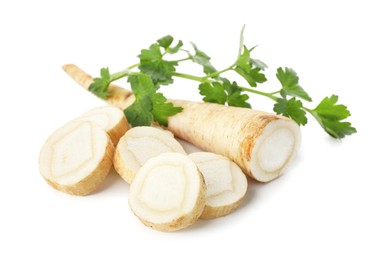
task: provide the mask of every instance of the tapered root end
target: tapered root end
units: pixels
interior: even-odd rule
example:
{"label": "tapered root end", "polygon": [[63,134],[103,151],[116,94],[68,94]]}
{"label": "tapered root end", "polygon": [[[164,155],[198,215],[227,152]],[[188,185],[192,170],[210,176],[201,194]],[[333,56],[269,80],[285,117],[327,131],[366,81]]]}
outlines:
{"label": "tapered root end", "polygon": [[300,130],[297,124],[290,120],[277,120],[269,123],[264,129],[261,136],[257,139],[252,151],[250,165],[251,175],[257,180],[263,182],[267,182],[279,177],[293,160],[299,148],[301,139]]}

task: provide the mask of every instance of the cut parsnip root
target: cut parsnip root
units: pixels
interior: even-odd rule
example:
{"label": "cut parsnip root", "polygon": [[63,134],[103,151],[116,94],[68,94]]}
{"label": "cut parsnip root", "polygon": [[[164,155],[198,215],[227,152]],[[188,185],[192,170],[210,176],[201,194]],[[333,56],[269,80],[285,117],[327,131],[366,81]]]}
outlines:
{"label": "cut parsnip root", "polygon": [[114,151],[114,147],[109,136],[101,127],[94,123],[85,121],[75,120],[65,125],[57,130],[50,136],[41,149],[39,160],[40,173],[51,186],[58,190],[75,195],[85,195],[90,193],[98,188],[107,175],[112,165],[112,160]]}
{"label": "cut parsnip root", "polygon": [[217,153],[225,156],[232,160],[239,165],[242,170],[251,177],[262,182],[268,182],[280,176],[296,155],[300,144],[300,130],[297,124],[289,118],[251,109],[234,107],[229,107],[217,104],[192,102],[188,101],[172,100],[175,106],[179,106],[183,107],[183,111],[169,118],[168,129],[174,133],[174,135],[187,141],[206,151]]}
{"label": "cut parsnip root", "polygon": [[130,127],[124,114],[122,110],[116,107],[112,106],[105,106],[96,108],[85,113],[78,118],[80,120],[90,121],[96,123],[102,127],[109,135],[114,145],[116,146],[119,140],[126,132]]}
{"label": "cut parsnip root", "polygon": [[[173,105],[182,107],[183,111],[169,118],[168,128],[175,136],[187,141],[203,150],[223,155],[234,161],[247,175],[261,182],[267,182],[279,177],[293,160],[299,148],[301,136],[299,126],[289,118],[247,108],[231,107],[217,104],[196,102],[181,100],[172,100]],[[124,109],[134,102],[134,97],[129,90],[113,85],[110,89],[110,95],[105,102]],[[75,65],[65,65],[64,70],[79,84],[87,90],[93,78]]]}
{"label": "cut parsnip root", "polygon": [[117,146],[114,157],[114,168],[127,183],[131,183],[138,171],[147,160],[166,152],[176,152],[186,154],[183,148],[180,144],[174,137],[172,133],[163,129],[154,127],[135,127],[126,132],[126,133],[120,140]]}
{"label": "cut parsnip root", "polygon": [[230,213],[238,207],[242,202],[248,186],[246,177],[242,171],[234,162],[223,156],[217,154],[206,152],[197,152],[188,155],[196,164],[203,176],[206,184],[206,205],[200,218],[207,219],[215,218],[224,216]]}
{"label": "cut parsnip root", "polygon": [[161,231],[173,231],[185,228],[195,222],[202,213],[205,205],[205,197],[206,187],[202,176],[195,164],[187,155],[176,153],[164,153],[147,161],[139,171],[131,185],[129,193],[129,203],[132,210],[137,217],[146,225]]}

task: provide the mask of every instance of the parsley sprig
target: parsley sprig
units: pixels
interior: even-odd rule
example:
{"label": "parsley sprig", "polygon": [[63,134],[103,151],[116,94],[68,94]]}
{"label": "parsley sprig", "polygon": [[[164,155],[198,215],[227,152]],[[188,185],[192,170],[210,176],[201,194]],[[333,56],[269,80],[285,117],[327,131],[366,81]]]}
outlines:
{"label": "parsley sprig", "polygon": [[[158,40],[147,49],[142,49],[139,55],[139,62],[119,72],[111,74],[108,68],[101,68],[100,77],[97,77],[88,89],[103,100],[109,96],[108,87],[111,82],[126,77],[136,98],[135,102],[124,111],[127,118],[132,126],[150,125],[154,121],[166,127],[169,117],[182,111],[182,107],[177,107],[167,100],[165,96],[159,92],[160,86],[172,84],[174,77],[184,78],[199,82],[199,92],[205,102],[209,102],[233,106],[250,108],[248,92],[272,99],[275,103],[273,108],[274,112],[292,118],[298,125],[304,125],[308,123],[307,113],[311,114],[318,122],[321,127],[331,136],[338,139],[356,133],[356,129],[349,122],[343,121],[351,115],[346,105],[338,104],[338,95],[333,95],[326,97],[313,109],[306,107],[303,102],[312,102],[312,97],[299,85],[299,78],[294,70],[288,67],[279,67],[276,72],[276,76],[280,84],[279,90],[271,92],[265,92],[258,90],[259,85],[265,83],[267,79],[264,73],[267,68],[265,63],[250,56],[257,47],[248,48],[244,43],[244,26],[240,35],[240,42],[238,56],[235,62],[228,67],[218,71],[211,63],[211,58],[193,43],[191,51],[183,48],[183,42],[179,41],[175,43],[173,37],[169,35]],[[182,62],[190,61],[202,66],[205,75],[197,76],[179,72],[176,67]],[[246,81],[249,86],[240,86],[234,81],[228,79],[222,76],[226,71],[234,71]],[[174,54],[183,55],[182,59],[166,59]]]}

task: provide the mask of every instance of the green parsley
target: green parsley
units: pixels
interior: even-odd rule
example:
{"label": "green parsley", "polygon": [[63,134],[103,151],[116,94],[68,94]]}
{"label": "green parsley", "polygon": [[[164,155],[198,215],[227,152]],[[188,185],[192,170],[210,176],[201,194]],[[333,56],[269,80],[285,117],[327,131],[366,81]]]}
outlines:
{"label": "green parsley", "polygon": [[[257,89],[261,84],[265,83],[267,79],[264,73],[267,68],[265,63],[250,56],[257,47],[248,48],[244,43],[244,26],[240,35],[239,51],[236,61],[226,69],[218,70],[211,64],[211,58],[191,42],[192,50],[183,49],[183,41],[178,41],[175,45],[173,36],[168,35],[159,39],[147,49],[142,49],[138,56],[139,62],[122,71],[110,75],[109,68],[101,68],[100,77],[94,79],[93,83],[89,86],[89,90],[102,99],[108,98],[108,87],[110,83],[118,79],[126,77],[136,98],[134,103],[123,111],[132,126],[150,125],[153,121],[166,126],[169,117],[182,111],[182,107],[175,107],[159,90],[162,85],[172,84],[174,76],[199,82],[199,92],[205,102],[209,102],[233,106],[250,108],[248,92],[272,99],[275,103],[273,109],[275,113],[283,115],[292,119],[299,125],[304,125],[308,123],[307,113],[313,116],[327,133],[334,138],[340,139],[357,132],[350,122],[343,121],[351,115],[346,106],[338,104],[338,96],[334,95],[325,98],[313,109],[306,107],[303,102],[312,102],[312,97],[299,85],[299,78],[293,69],[279,67],[276,72],[276,77],[280,84],[280,88],[272,92],[264,92]],[[179,72],[177,68],[178,64],[187,60],[203,67],[204,76],[197,76]],[[228,71],[233,71],[247,82],[248,86],[240,86],[235,82],[221,76]],[[167,59],[174,54],[180,55],[184,54],[184,58],[178,59]],[[133,71],[136,67],[139,71]]]}

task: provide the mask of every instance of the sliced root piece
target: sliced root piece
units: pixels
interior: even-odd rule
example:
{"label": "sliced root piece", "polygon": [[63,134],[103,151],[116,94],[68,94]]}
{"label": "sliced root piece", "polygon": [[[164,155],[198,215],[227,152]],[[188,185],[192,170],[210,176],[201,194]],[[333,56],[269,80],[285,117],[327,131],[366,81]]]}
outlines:
{"label": "sliced root piece", "polygon": [[174,133],[174,135],[185,140],[206,151],[217,153],[227,157],[232,160],[247,174],[258,181],[265,182],[271,181],[281,175],[296,155],[300,144],[300,131],[298,126],[295,122],[288,118],[260,111],[245,108],[229,107],[217,104],[192,102],[188,101],[173,100],[174,105],[183,107],[183,111],[169,118],[169,122],[168,129]]}
{"label": "sliced root piece", "polygon": [[176,152],[186,154],[183,148],[180,144],[174,137],[172,133],[163,129],[154,127],[135,127],[126,132],[126,133],[120,140],[117,146],[114,158],[114,168],[126,182],[131,183],[138,171],[146,161],[162,153],[169,152]]}
{"label": "sliced root piece", "polygon": [[206,152],[197,152],[188,155],[194,161],[204,177],[206,185],[206,205],[200,218],[207,219],[215,218],[227,215],[237,208],[242,202],[248,186],[246,177],[242,171],[234,162],[223,156],[217,154]]}
{"label": "sliced root piece", "polygon": [[114,145],[116,146],[119,140],[126,132],[130,127],[124,114],[122,110],[116,107],[112,106],[105,106],[96,108],[85,113],[78,118],[80,120],[90,121],[96,123],[102,127],[109,135]]}
{"label": "sliced root piece", "polygon": [[39,159],[40,173],[51,186],[58,190],[75,195],[85,195],[90,193],[98,188],[107,175],[112,165],[112,160],[114,151],[114,147],[109,136],[101,127],[94,123],[85,121],[75,120],[65,125],[54,132],[48,139],[43,146],[41,150]]}
{"label": "sliced root piece", "polygon": [[137,217],[146,225],[161,231],[173,231],[185,228],[195,222],[202,213],[205,205],[205,196],[206,188],[203,178],[195,164],[187,155],[176,153],[164,153],[147,161],[139,171],[131,185],[129,193],[129,203],[132,210]]}

